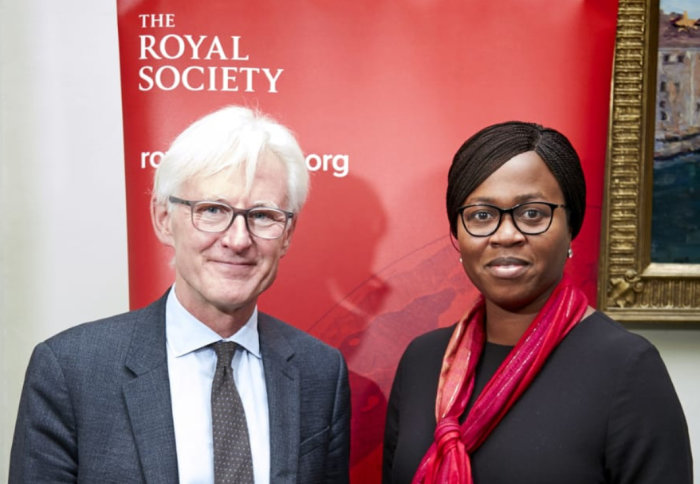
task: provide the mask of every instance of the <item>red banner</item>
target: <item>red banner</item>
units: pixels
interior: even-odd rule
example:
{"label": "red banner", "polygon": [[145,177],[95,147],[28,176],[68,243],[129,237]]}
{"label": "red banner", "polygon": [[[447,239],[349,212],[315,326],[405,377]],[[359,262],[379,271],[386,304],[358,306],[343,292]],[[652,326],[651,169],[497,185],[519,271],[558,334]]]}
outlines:
{"label": "red banner", "polygon": [[355,482],[379,481],[384,412],[397,361],[408,342],[418,334],[456,321],[474,294],[451,244],[444,204],[447,170],[455,151],[468,136],[488,124],[513,119],[538,122],[566,133],[580,154],[588,184],[587,216],[567,269],[594,302],[595,295],[610,80],[617,4],[606,0],[513,1],[501,0],[426,0],[331,2],[118,0],[128,222],[130,302],[135,309],[159,297],[172,282],[171,256],[153,235],[148,206],[153,170],[175,136],[195,119],[226,104],[244,104],[270,114],[297,133],[312,174],[312,188],[291,246],[273,287],[260,298],[260,308],[342,349],[350,367],[353,404],[352,477]]}

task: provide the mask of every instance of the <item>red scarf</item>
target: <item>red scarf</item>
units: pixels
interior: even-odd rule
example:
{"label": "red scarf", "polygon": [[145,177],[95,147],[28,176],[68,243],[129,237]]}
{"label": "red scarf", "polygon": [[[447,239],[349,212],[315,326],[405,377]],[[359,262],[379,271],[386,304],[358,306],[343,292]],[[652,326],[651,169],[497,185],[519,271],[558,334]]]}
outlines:
{"label": "red scarf", "polygon": [[474,388],[475,370],[486,340],[484,324],[485,301],[483,295],[479,297],[474,306],[457,325],[447,347],[443,360],[436,401],[436,427],[433,443],[423,458],[413,479],[413,484],[473,484],[469,455],[480,446],[535,377],[549,355],[570,330],[580,321],[588,305],[586,296],[564,276],[511,352],[486,385],[470,410],[463,424],[459,425],[459,418],[464,412]]}

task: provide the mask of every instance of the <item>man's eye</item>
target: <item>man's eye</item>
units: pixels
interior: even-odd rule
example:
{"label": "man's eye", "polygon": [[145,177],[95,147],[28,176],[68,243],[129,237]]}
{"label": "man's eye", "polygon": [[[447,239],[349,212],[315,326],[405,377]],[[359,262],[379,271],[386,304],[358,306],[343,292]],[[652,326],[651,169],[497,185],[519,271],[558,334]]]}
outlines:
{"label": "man's eye", "polygon": [[219,216],[228,213],[228,210],[224,206],[216,204],[203,204],[197,207],[197,213],[201,216]]}
{"label": "man's eye", "polygon": [[249,216],[250,221],[265,223],[282,222],[286,221],[283,212],[275,210],[267,209],[260,209],[249,212]]}
{"label": "man's eye", "polygon": [[259,210],[254,211],[249,213],[249,218],[250,218],[254,220],[262,221],[270,219],[271,217],[269,212],[260,210]]}

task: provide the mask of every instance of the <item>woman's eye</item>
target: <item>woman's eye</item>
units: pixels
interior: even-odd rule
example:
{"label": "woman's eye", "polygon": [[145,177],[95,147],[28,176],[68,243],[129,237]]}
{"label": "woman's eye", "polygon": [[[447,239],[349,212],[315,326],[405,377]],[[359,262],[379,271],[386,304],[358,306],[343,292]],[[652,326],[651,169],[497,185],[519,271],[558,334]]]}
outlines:
{"label": "woman's eye", "polygon": [[483,210],[478,210],[471,213],[468,218],[476,222],[482,222],[491,220],[495,215],[491,211]]}

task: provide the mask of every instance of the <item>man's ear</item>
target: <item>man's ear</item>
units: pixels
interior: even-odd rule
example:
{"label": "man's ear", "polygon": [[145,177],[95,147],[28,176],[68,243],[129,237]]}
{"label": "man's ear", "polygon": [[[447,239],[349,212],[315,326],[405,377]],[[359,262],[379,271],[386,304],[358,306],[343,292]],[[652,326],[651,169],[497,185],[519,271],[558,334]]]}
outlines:
{"label": "man's ear", "polygon": [[290,224],[289,228],[284,233],[282,242],[281,251],[281,257],[283,257],[288,251],[295,228],[296,228],[297,219],[295,216]]}
{"label": "man's ear", "polygon": [[151,199],[151,218],[155,233],[160,242],[169,247],[174,247],[174,242],[171,225],[171,214],[168,208],[167,202],[159,202],[154,195]]}

